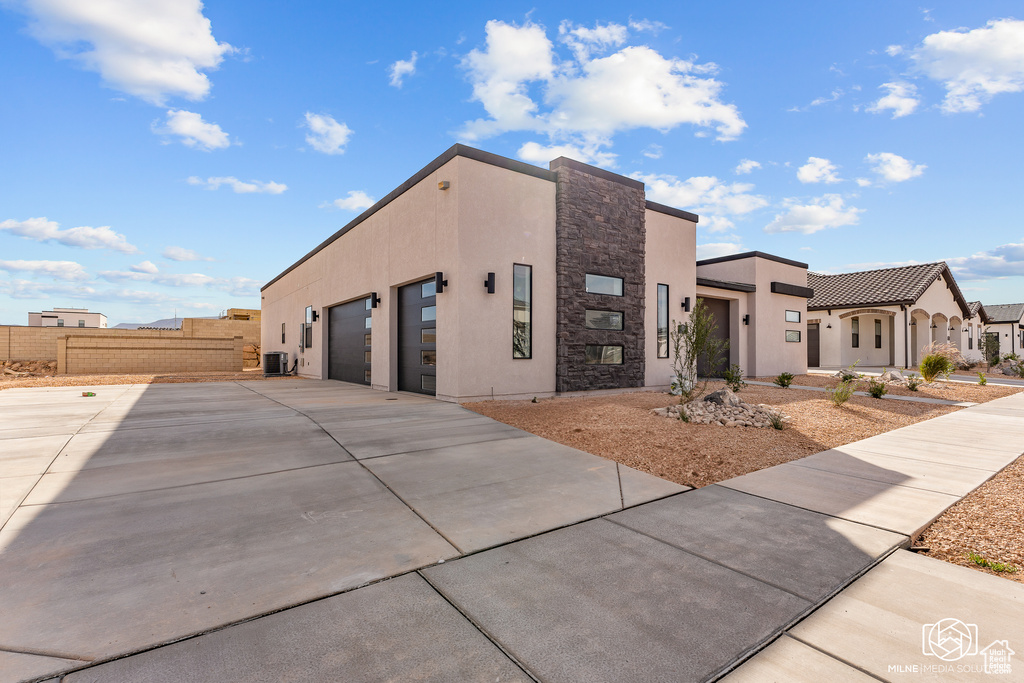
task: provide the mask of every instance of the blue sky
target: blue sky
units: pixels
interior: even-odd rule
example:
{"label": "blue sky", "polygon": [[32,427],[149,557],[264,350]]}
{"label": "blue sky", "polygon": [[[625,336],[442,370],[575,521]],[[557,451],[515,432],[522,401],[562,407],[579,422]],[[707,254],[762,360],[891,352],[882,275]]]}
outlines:
{"label": "blue sky", "polygon": [[68,305],[106,312],[112,324],[259,306],[259,287],[457,141],[540,165],[563,154],[645,181],[650,199],[700,213],[699,256],[706,257],[757,249],[805,261],[815,270],[832,272],[945,259],[967,296],[991,304],[1024,301],[1024,135],[1024,18],[1019,2],[705,3],[450,3],[303,3],[164,0],[0,0],[0,158],[0,324],[26,324],[27,312]]}

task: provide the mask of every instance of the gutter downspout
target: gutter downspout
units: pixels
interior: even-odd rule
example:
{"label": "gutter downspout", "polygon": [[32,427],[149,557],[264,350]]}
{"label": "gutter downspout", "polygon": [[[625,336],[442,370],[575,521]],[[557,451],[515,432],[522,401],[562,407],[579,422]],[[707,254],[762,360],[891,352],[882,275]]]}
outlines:
{"label": "gutter downspout", "polygon": [[904,313],[905,358],[905,364],[904,369],[909,370],[909,341],[910,333],[908,321],[908,312],[905,304],[900,304],[901,308]]}

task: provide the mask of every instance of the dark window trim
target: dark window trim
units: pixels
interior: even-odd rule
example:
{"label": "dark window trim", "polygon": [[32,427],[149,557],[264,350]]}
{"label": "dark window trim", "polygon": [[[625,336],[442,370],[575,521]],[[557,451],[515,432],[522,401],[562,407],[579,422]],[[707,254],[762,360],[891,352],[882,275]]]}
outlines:
{"label": "dark window trim", "polygon": [[882,349],[882,338],[883,334],[882,329],[882,320],[875,319],[874,323],[875,331],[875,349]]}
{"label": "dark window trim", "polygon": [[[528,360],[533,358],[532,353],[532,330],[533,326],[532,313],[532,274],[533,268],[531,264],[517,263],[513,263],[513,342],[512,346],[513,360]],[[529,305],[527,309],[527,316],[529,320],[527,331],[527,339],[529,354],[521,356],[516,356],[515,346],[514,341],[515,329],[514,325],[515,321],[515,287],[516,267],[519,266],[528,268]]]}
{"label": "dark window trim", "polygon": [[[584,293],[599,296],[606,296],[625,297],[625,277],[607,275],[594,272],[585,272],[584,287]],[[619,280],[622,284],[622,294],[612,294],[593,292],[587,291],[586,280],[587,276],[591,276]]]}
{"label": "dark window trim", "polygon": [[[859,317],[855,317],[851,319],[851,334],[852,348],[859,348]],[[853,331],[854,326],[856,326],[856,331]]]}
{"label": "dark window trim", "polygon": [[[800,343],[802,338],[801,331],[797,330],[786,330],[786,343]],[[789,336],[791,334],[796,334],[796,339],[790,339]]]}
{"label": "dark window trim", "polygon": [[[625,319],[625,311],[609,309],[585,308],[584,311],[584,329],[614,332],[624,331]],[[604,313],[618,313],[621,317],[623,327],[616,329],[591,327],[587,325],[586,314],[589,311]]]}
{"label": "dark window trim", "polygon": [[281,343],[285,345],[286,335],[286,323],[282,322],[281,325]]}
{"label": "dark window trim", "polygon": [[[584,363],[586,365],[624,365],[625,357],[625,349],[623,344],[585,344]],[[586,362],[586,348],[590,347],[616,347],[621,349],[620,360],[618,363],[598,363],[600,362],[590,363]]]}
{"label": "dark window trim", "polygon": [[[656,292],[656,358],[669,358],[669,340],[670,314],[669,310],[670,292],[670,285],[658,282]],[[665,312],[664,310],[665,322],[666,342],[664,356],[661,352],[661,341],[659,337],[661,328],[661,302],[660,291],[663,286],[665,289]]]}
{"label": "dark window trim", "polygon": [[[801,322],[801,312],[787,309],[785,312],[786,316],[786,322],[799,323]],[[795,314],[796,318],[795,320],[791,320],[789,316],[791,313]]]}

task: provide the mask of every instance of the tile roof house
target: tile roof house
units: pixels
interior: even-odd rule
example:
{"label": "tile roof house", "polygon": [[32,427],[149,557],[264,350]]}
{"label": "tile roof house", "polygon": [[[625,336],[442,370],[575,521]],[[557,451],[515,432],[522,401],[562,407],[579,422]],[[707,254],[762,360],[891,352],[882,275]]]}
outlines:
{"label": "tile roof house", "polygon": [[965,299],[946,262],[931,263],[837,274],[808,273],[808,287],[815,293],[808,301],[808,364],[812,367],[834,367],[847,366],[858,361],[864,366],[915,367],[920,358],[921,349],[932,342],[951,342],[965,355],[980,359],[979,341],[983,313],[980,304],[974,310]]}
{"label": "tile roof house", "polygon": [[1024,354],[1024,303],[985,305],[983,310],[987,318],[986,333],[990,335],[988,340],[998,339],[994,344],[990,341],[987,351],[990,355],[1014,353],[1020,355]]}

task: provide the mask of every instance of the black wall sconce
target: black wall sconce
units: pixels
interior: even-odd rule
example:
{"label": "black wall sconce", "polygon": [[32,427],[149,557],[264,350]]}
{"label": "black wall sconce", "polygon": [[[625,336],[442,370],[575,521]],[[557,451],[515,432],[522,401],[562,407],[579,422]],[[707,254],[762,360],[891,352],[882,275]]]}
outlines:
{"label": "black wall sconce", "polygon": [[317,322],[319,318],[319,314],[315,309],[314,311],[313,309],[311,318],[312,322]]}
{"label": "black wall sconce", "polygon": [[443,292],[445,287],[448,285],[448,281],[443,277],[443,272],[437,271],[435,274],[435,293],[439,294]]}
{"label": "black wall sconce", "polygon": [[938,325],[934,323],[931,325],[931,329],[937,329]]}
{"label": "black wall sconce", "polygon": [[376,292],[371,292],[370,297],[371,309],[377,308],[379,303],[381,303],[381,299],[378,296]]}
{"label": "black wall sconce", "polygon": [[751,315],[747,314],[743,316],[742,321],[744,325],[749,325],[750,321],[750,316]]}
{"label": "black wall sconce", "polygon": [[684,312],[690,312],[690,297],[685,297],[682,303],[682,308]]}
{"label": "black wall sconce", "polygon": [[484,285],[486,289],[488,294],[495,294],[495,272],[489,272],[485,281],[484,280]]}
{"label": "black wall sconce", "polygon": [[826,329],[831,329],[832,327],[830,323],[826,325]]}

